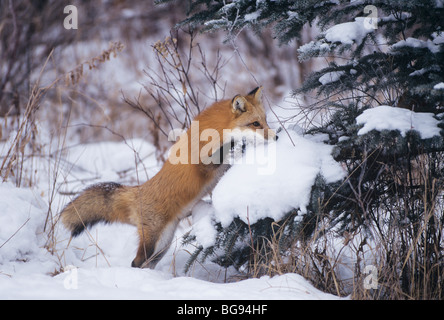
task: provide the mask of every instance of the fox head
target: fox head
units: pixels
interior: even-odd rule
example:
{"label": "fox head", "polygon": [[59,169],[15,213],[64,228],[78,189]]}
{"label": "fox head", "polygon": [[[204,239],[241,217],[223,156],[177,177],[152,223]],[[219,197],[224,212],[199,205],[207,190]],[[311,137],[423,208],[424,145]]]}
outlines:
{"label": "fox head", "polygon": [[[225,100],[217,102],[208,108],[204,110],[192,121],[189,129],[184,133],[182,133],[179,139],[171,148],[169,159],[171,163],[193,164],[214,162],[215,159],[221,163],[227,151],[236,144],[242,143],[242,145],[260,142],[266,140],[278,140],[275,131],[271,130],[267,122],[266,115],[262,102],[262,87],[258,87],[246,95],[236,95],[230,100]],[[177,134],[172,134],[170,141],[176,141]]]}
{"label": "fox head", "polygon": [[267,122],[266,115],[262,102],[262,87],[257,87],[245,96],[237,95],[231,100],[231,110],[234,116],[230,129],[235,130],[239,130],[243,136],[250,136],[250,133],[257,136],[260,135],[266,140],[277,140],[277,136],[274,130],[271,130]]}

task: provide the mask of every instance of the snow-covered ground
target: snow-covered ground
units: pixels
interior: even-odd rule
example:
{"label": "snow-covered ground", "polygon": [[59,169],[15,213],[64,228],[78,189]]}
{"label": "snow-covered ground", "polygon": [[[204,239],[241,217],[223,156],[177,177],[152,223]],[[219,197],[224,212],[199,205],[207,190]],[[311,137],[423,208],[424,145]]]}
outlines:
{"label": "snow-covered ground", "polygon": [[[117,181],[132,184],[142,183],[154,175],[159,169],[152,146],[142,140],[135,139],[124,142],[106,142],[65,148],[66,152],[48,157],[36,157],[25,161],[25,175],[37,172],[36,185],[31,188],[18,188],[11,182],[0,183],[0,299],[241,299],[334,299],[338,297],[318,291],[306,280],[299,275],[293,274],[242,280],[242,275],[230,268],[225,269],[207,260],[204,264],[195,263],[185,275],[184,266],[194,248],[181,245],[181,236],[193,228],[192,217],[182,221],[176,233],[175,239],[168,252],[154,270],[130,268],[137,248],[137,234],[134,227],[125,225],[98,225],[69,242],[69,234],[60,223],[56,223],[57,214],[72,197],[68,192],[77,192],[89,184],[102,181]],[[299,149],[294,148],[294,160],[302,145],[315,147],[303,138],[294,136]],[[327,165],[320,160],[309,165],[318,170]],[[282,145],[288,145],[281,152],[291,156],[287,141],[281,139]],[[221,190],[229,190],[230,177]],[[0,146],[1,154],[5,153],[7,143]],[[319,145],[317,150],[326,155],[325,150]],[[277,178],[282,179],[282,172],[278,171]],[[55,190],[52,186],[56,178]]]}

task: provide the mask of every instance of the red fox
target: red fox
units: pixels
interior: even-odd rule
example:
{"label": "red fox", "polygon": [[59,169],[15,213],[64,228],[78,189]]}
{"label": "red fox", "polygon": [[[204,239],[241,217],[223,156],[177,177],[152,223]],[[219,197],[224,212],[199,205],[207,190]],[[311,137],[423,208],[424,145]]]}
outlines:
{"label": "red fox", "polygon": [[[245,96],[237,95],[231,100],[218,101],[200,113],[194,120],[199,124],[199,134],[193,134],[189,128],[173,146],[171,150],[189,150],[186,161],[171,161],[173,155],[177,156],[176,152],[172,152],[159,172],[151,179],[139,186],[125,186],[112,182],[93,185],[85,190],[65,207],[61,213],[62,222],[74,237],[83,232],[85,228],[93,225],[98,222],[121,222],[136,226],[138,230],[139,244],[136,256],[132,262],[133,267],[145,267],[154,268],[169,247],[179,221],[189,213],[194,204],[213,189],[219,179],[229,166],[221,161],[207,161],[217,159],[222,160],[233,146],[222,133],[227,129],[238,129],[242,132],[256,132],[262,135],[265,140],[277,140],[276,133],[268,127],[261,97],[262,87],[258,87]],[[213,129],[218,132],[219,141],[211,141],[206,144],[201,141],[192,141],[207,129]],[[192,143],[199,145],[197,161],[193,162]]]}

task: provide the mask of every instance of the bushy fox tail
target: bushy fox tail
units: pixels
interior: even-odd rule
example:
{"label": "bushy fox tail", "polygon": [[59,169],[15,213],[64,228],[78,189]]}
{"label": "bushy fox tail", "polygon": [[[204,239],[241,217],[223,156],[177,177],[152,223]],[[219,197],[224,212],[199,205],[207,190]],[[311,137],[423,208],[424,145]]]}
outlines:
{"label": "bushy fox tail", "polygon": [[61,219],[66,228],[71,231],[71,235],[74,237],[80,234],[87,228],[99,222],[104,222],[108,223],[115,222],[131,223],[130,216],[130,208],[127,204],[126,197],[122,197],[123,193],[129,188],[116,183],[108,182],[106,183],[100,183],[92,186],[83,191],[80,195],[68,204],[61,213]]}

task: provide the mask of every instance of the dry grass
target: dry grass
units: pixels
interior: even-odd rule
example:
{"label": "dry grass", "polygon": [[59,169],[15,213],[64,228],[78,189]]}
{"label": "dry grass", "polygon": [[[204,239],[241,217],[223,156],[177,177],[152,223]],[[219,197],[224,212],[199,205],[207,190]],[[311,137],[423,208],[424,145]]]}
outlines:
{"label": "dry grass", "polygon": [[[62,75],[57,77],[47,85],[42,85],[41,80],[49,61],[52,57],[53,52],[50,53],[42,67],[36,82],[33,86],[27,102],[25,110],[22,116],[18,118],[16,133],[6,153],[2,158],[0,169],[0,175],[4,181],[8,180],[11,174],[15,177],[16,184],[19,188],[22,183],[27,178],[22,176],[23,172],[23,162],[27,154],[32,157],[37,151],[37,137],[38,135],[36,121],[36,113],[41,107],[43,98],[48,95],[50,91],[56,88],[60,82],[65,81],[66,89],[79,83],[84,75],[84,65],[88,65],[90,70],[97,68],[99,64],[109,61],[111,55],[116,56],[123,48],[120,42],[111,43],[108,49],[103,51],[100,55],[94,57],[78,65],[73,69]],[[27,186],[33,186],[33,177],[28,177]],[[5,117],[5,128],[9,117]],[[26,148],[31,150],[25,152]]]}

